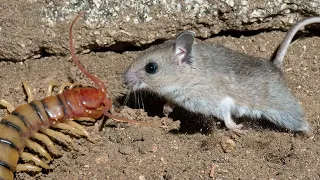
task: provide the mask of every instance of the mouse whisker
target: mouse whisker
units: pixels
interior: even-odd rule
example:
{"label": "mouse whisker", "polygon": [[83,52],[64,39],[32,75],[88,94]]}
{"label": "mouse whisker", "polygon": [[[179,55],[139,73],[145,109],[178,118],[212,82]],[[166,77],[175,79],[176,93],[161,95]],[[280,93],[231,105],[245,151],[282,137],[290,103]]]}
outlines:
{"label": "mouse whisker", "polygon": [[140,109],[140,94],[138,90],[137,95],[137,97],[138,109]]}
{"label": "mouse whisker", "polygon": [[131,89],[129,89],[126,97],[124,102],[124,106],[126,106],[129,100],[131,92]]}
{"label": "mouse whisker", "polygon": [[134,91],[134,106],[136,109],[137,105],[137,98],[136,91]]}
{"label": "mouse whisker", "polygon": [[141,99],[142,105],[142,109],[145,110],[143,99],[142,95],[143,93],[142,91],[141,94]]}
{"label": "mouse whisker", "polygon": [[[138,91],[138,98],[140,102],[139,103],[139,109],[142,109],[140,108],[144,109],[143,99],[142,94],[142,92],[140,91]],[[142,106],[142,107],[141,108],[141,106]]]}

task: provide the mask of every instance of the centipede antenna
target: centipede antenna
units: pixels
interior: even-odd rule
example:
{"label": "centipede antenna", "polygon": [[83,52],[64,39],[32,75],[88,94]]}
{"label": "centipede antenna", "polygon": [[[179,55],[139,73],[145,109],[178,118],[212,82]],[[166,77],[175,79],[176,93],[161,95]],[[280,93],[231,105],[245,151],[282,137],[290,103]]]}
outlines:
{"label": "centipede antenna", "polygon": [[105,86],[103,82],[95,76],[91,74],[91,73],[86,70],[80,62],[76,55],[75,50],[74,44],[73,42],[73,38],[72,34],[73,26],[79,18],[80,16],[84,14],[84,11],[81,11],[75,18],[72,22],[69,28],[69,46],[71,55],[74,62],[79,69],[101,89],[101,91],[107,93],[106,87]]}

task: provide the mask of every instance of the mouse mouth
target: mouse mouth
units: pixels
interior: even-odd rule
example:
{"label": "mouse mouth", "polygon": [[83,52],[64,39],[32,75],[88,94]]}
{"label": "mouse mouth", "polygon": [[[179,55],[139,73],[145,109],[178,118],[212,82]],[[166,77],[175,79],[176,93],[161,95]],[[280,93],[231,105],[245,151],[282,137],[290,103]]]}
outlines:
{"label": "mouse mouth", "polygon": [[134,91],[143,90],[147,90],[147,86],[144,82],[140,81],[132,81],[128,84],[125,85],[130,89]]}
{"label": "mouse mouth", "polygon": [[125,74],[125,83],[126,87],[134,91],[145,89],[146,89],[147,85],[139,78],[137,77],[136,73],[129,71],[128,70]]}
{"label": "mouse mouth", "polygon": [[145,89],[146,85],[146,84],[141,81],[137,80],[139,81],[134,81],[134,80],[132,81],[127,81],[129,82],[125,83],[126,87],[127,87],[132,90],[135,91]]}

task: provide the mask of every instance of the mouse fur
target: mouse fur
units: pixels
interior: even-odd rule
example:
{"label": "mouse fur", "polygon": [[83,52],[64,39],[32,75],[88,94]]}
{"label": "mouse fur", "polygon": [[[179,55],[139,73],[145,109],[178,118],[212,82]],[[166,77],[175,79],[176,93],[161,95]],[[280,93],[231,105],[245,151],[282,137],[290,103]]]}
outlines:
{"label": "mouse fur", "polygon": [[[270,61],[262,58],[249,56],[230,49],[223,46],[204,42],[194,43],[194,33],[189,31],[185,31],[174,40],[168,41],[160,45],[154,46],[144,51],[140,57],[129,67],[125,74],[125,81],[127,86],[134,91],[144,89],[158,94],[164,97],[169,101],[179,105],[192,112],[199,113],[210,116],[214,116],[221,120],[223,120],[227,128],[236,131],[241,129],[242,125],[234,122],[232,117],[240,117],[244,116],[256,119],[263,118],[281,127],[294,131],[310,132],[309,124],[304,119],[304,113],[302,108],[297,101],[288,88],[281,71]],[[156,72],[149,73],[146,71],[147,65],[151,66],[156,63]]]}

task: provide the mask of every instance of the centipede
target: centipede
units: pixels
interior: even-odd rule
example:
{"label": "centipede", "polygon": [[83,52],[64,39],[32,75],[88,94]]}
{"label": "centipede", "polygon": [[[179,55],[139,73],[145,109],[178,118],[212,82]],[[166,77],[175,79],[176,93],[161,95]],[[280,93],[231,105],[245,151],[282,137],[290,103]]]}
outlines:
{"label": "centipede", "polygon": [[[68,136],[56,130],[57,129],[68,130],[80,136],[89,137],[89,134],[83,126],[73,120],[85,120],[94,121],[104,116],[117,121],[137,124],[141,124],[140,122],[115,116],[110,113],[112,106],[112,101],[108,95],[107,89],[103,82],[84,68],[77,57],[73,41],[72,30],[75,23],[84,12],[80,12],[74,19],[69,27],[69,50],[74,63],[86,77],[88,77],[98,87],[86,87],[78,86],[74,83],[69,83],[63,84],[56,96],[52,94],[52,89],[57,84],[50,83],[47,97],[40,100],[35,100],[31,92],[31,88],[27,83],[23,83],[28,99],[28,103],[19,106],[15,108],[4,99],[0,99],[0,105],[6,107],[9,113],[0,120],[0,179],[7,180],[13,180],[15,171],[24,171],[39,172],[43,169],[50,169],[49,163],[44,162],[53,160],[51,154],[61,154],[52,139],[63,140],[75,148],[76,147],[72,139]],[[41,157],[25,151],[25,147],[41,155]]]}

